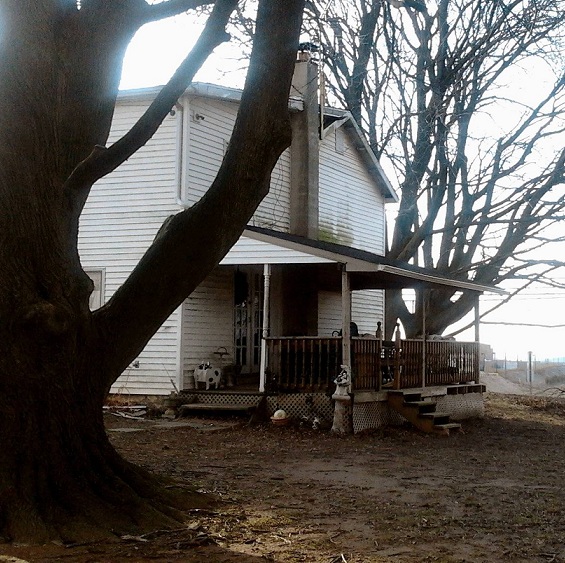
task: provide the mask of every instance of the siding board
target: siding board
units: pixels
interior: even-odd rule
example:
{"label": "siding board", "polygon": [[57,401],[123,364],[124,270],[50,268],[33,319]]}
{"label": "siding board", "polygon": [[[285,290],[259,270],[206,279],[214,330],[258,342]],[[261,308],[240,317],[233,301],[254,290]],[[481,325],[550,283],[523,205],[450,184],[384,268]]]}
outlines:
{"label": "siding board", "polygon": [[319,212],[320,238],[383,255],[385,248],[385,231],[384,200],[367,171],[365,166],[347,133],[343,134],[344,153],[336,152],[335,129],[320,142],[320,177]]}
{"label": "siding board", "polygon": [[[178,210],[176,203],[176,119],[169,115],[151,140],[113,173],[96,183],[87,202],[80,222],[79,247],[82,263],[85,268],[103,268],[105,272],[105,282],[102,299],[105,303],[127,278],[153,239],[163,221]],[[138,357],[140,368],[127,368],[112,387],[112,392],[128,394],[166,394],[172,390],[171,378],[178,386],[180,372],[178,362],[178,340],[180,328],[180,311],[176,310],[167,320],[146,346]],[[146,108],[142,103],[117,106],[109,142],[113,142],[127,131]]]}
{"label": "siding board", "polygon": [[[360,334],[368,333],[374,335],[377,327],[377,322],[384,320],[384,293],[380,290],[363,290],[352,292],[352,321],[357,324]],[[342,321],[342,307],[341,294],[337,292],[320,291],[318,295],[318,327],[320,336],[332,336],[332,331],[341,329]]]}
{"label": "siding board", "polygon": [[[190,123],[187,170],[188,176],[188,188],[187,201],[189,205],[196,203],[205,193],[213,181],[221,163],[227,145],[231,136],[237,113],[237,105],[232,102],[197,97],[190,100],[190,115],[198,115],[204,118]],[[290,153],[287,149],[281,156],[272,173],[270,190],[251,219],[250,225],[265,227],[288,232],[290,224]]]}
{"label": "siding board", "polygon": [[226,267],[217,267],[185,301],[183,306],[182,362],[184,370],[194,369],[203,361],[211,361],[214,365],[218,365],[217,357],[213,353],[220,347],[225,347],[230,355],[224,357],[224,365],[228,364],[233,362],[233,269]]}

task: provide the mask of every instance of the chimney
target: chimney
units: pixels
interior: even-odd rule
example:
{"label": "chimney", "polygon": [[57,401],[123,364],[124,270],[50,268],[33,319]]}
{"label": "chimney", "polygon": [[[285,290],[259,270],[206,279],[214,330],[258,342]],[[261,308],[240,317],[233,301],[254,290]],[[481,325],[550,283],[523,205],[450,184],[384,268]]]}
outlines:
{"label": "chimney", "polygon": [[319,173],[319,115],[318,92],[318,65],[312,58],[312,52],[318,49],[312,43],[304,43],[300,45],[291,88],[291,96],[303,98],[303,110],[291,114],[292,136],[292,142],[290,150],[291,162],[290,231],[294,234],[314,239],[318,239],[318,214],[319,204],[318,195]]}

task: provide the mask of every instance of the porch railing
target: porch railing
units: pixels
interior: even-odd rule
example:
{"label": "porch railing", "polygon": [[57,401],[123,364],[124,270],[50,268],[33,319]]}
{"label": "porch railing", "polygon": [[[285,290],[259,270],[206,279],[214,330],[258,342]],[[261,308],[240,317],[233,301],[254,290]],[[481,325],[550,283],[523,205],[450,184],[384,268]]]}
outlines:
{"label": "porch railing", "polygon": [[342,353],[342,337],[280,337],[266,339],[268,358],[268,388],[283,391],[329,391],[332,384],[340,369]]}
{"label": "porch railing", "polygon": [[380,390],[382,386],[393,381],[396,367],[399,365],[399,353],[400,349],[391,341],[384,341],[376,339],[358,338],[352,338],[351,344],[352,354],[352,370],[354,378],[353,383],[355,389],[363,389]]}
{"label": "porch railing", "polygon": [[[475,342],[440,341],[426,341],[425,376],[422,369],[423,355],[423,340],[404,340],[392,342],[363,338],[351,338],[353,385],[356,390],[380,390],[384,386],[398,389],[455,384],[479,380],[479,344]],[[342,361],[341,337],[272,337],[266,339],[268,355],[268,377],[267,384],[269,389],[285,391],[332,391],[334,379],[339,372]]]}
{"label": "porch railing", "polygon": [[400,355],[400,388],[445,385],[477,381],[479,376],[479,342],[466,342],[435,340],[426,341],[425,363],[426,361],[425,381],[422,381],[424,375],[422,367],[423,357],[423,340],[402,340]]}

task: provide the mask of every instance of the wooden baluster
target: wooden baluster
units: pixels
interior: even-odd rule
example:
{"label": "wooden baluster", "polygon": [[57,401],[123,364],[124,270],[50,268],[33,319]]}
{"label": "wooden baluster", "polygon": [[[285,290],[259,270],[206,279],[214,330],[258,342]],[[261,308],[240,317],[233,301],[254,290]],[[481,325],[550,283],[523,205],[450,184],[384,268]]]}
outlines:
{"label": "wooden baluster", "polygon": [[310,362],[310,366],[309,370],[310,372],[309,376],[310,380],[310,388],[313,389],[316,383],[314,379],[314,343],[315,345],[313,337],[310,341],[310,359],[309,357]]}
{"label": "wooden baluster", "polygon": [[376,337],[377,339],[382,341],[382,324],[379,320],[377,323]]}
{"label": "wooden baluster", "polygon": [[382,324],[379,320],[377,323],[376,338],[376,385],[375,387],[378,392],[382,389],[383,381],[383,364],[383,357],[382,336],[383,338],[382,328]]}
{"label": "wooden baluster", "polygon": [[396,325],[395,336],[395,343],[394,366],[394,382],[393,387],[397,390],[401,388],[401,384],[400,377],[401,379],[400,368],[400,361],[401,341],[401,337],[399,325],[397,321]]}
{"label": "wooden baluster", "polygon": [[297,339],[298,346],[297,361],[297,368],[296,375],[297,373],[296,385],[297,389],[303,388],[304,384],[304,346],[305,344],[303,339]]}
{"label": "wooden baluster", "polygon": [[283,340],[281,344],[281,350],[284,355],[284,366],[285,368],[282,376],[284,384],[287,389],[290,382],[291,372],[289,342],[288,340]]}
{"label": "wooden baluster", "polygon": [[323,345],[323,341],[318,338],[317,343],[315,350],[316,358],[313,358],[314,369],[314,373],[317,373],[317,377],[315,380],[317,389],[320,389],[320,385],[322,380],[322,367],[320,359],[321,351]]}

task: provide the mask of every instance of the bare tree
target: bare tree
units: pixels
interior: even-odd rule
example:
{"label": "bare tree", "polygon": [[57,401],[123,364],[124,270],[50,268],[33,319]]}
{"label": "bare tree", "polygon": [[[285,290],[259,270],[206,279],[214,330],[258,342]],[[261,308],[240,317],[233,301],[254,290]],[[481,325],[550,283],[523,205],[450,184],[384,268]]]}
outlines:
{"label": "bare tree", "polygon": [[[228,251],[268,190],[271,170],[290,141],[288,97],[303,8],[303,0],[260,0],[251,62],[232,139],[214,184],[197,205],[168,219],[130,277],[103,308],[91,314],[88,304],[93,284],[82,270],[77,250],[78,220],[93,183],[120,165],[150,138],[211,51],[228,37],[224,28],[238,0],[217,0],[202,34],[191,53],[132,130],[112,146],[105,147],[115,105],[124,52],[135,31],[145,23],[192,9],[207,2],[195,0],[168,0],[150,5],[144,0],[103,1],[99,0],[8,0],[2,3],[2,56],[0,60],[0,263],[0,538],[21,541],[76,540],[169,524],[179,519],[178,509],[199,501],[195,492],[182,496],[160,486],[152,476],[123,460],[112,448],[104,431],[101,408],[108,389],[168,316]],[[212,218],[218,229],[204,228]]]}
{"label": "bare tree", "polygon": [[[565,67],[561,56],[565,29],[565,3],[560,0],[446,0],[428,1],[426,10],[421,3],[377,0],[334,0],[328,3],[309,2],[310,34],[322,43],[329,95],[347,107],[362,125],[375,152],[392,166],[399,181],[401,199],[388,250],[388,256],[436,269],[443,274],[484,284],[497,284],[521,278],[526,287],[532,276],[541,279],[564,263],[540,258],[540,249],[562,238],[552,227],[563,218],[564,190]],[[433,290],[429,296],[428,330],[440,334],[473,308],[473,296],[448,290]],[[421,330],[422,301],[418,300],[412,313],[398,291],[387,292],[386,313],[388,333],[398,317],[411,337]],[[555,76],[554,84],[531,86],[538,100],[524,100],[507,85],[515,84],[519,69],[542,67]]]}

